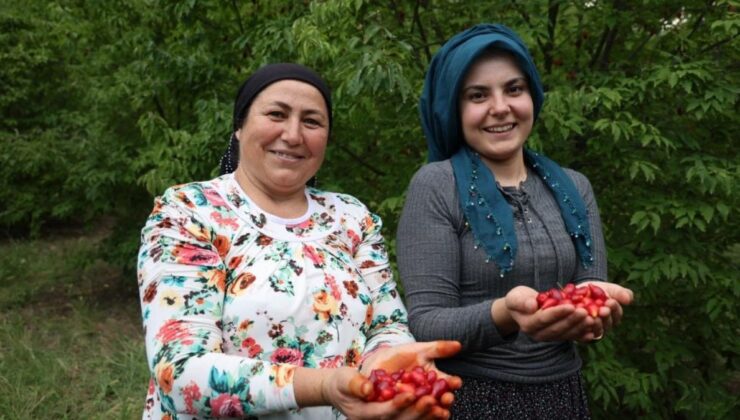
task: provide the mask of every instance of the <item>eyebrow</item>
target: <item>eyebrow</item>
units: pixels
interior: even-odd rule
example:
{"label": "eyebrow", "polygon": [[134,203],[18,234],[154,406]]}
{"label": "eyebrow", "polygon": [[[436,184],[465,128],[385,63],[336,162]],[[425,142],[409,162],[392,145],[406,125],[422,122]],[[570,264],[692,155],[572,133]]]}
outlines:
{"label": "eyebrow", "polygon": [[[486,85],[482,85],[474,84],[466,86],[462,89],[462,92],[465,92],[469,90],[487,90],[490,88]],[[519,82],[527,83],[527,79],[524,77],[515,77],[503,83],[505,86],[509,86]]]}

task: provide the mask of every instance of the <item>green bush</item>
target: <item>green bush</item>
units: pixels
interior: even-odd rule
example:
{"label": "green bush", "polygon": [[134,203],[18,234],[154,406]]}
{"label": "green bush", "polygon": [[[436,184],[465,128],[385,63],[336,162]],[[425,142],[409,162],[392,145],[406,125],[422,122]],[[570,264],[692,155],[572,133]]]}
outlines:
{"label": "green bush", "polygon": [[154,196],[168,185],[212,177],[228,139],[232,101],[237,87],[251,71],[270,61],[298,61],[314,67],[327,78],[334,91],[335,125],[326,163],[318,175],[322,187],[354,193],[383,216],[390,245],[409,178],[425,160],[425,144],[417,117],[417,102],[427,62],[442,42],[460,30],[480,21],[499,21],[519,31],[531,49],[548,90],[545,107],[531,139],[531,146],[588,175],[596,191],[607,236],[611,278],[636,290],[637,302],[627,310],[623,326],[600,344],[583,348],[595,417],[730,418],[738,416],[738,297],[738,164],[737,160],[740,20],[735,1],[507,1],[399,0],[381,3],[359,0],[288,2],[150,1],[20,2],[0,1],[1,82],[0,161],[0,225],[38,232],[50,221],[89,221],[108,214],[119,220],[108,256],[133,267],[137,234]]}

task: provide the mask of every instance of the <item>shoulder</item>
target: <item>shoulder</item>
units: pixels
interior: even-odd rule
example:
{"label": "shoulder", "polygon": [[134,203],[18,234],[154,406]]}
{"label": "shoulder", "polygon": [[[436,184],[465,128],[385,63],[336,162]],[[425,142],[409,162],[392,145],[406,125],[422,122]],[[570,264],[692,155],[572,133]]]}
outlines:
{"label": "shoulder", "polygon": [[568,176],[574,183],[577,189],[582,195],[591,192],[592,189],[591,184],[587,177],[583,174],[575,170],[568,168],[563,168],[564,171]]}
{"label": "shoulder", "polygon": [[320,190],[315,188],[309,188],[308,191],[310,198],[329,211],[333,211],[340,214],[344,214],[357,219],[362,219],[372,214],[368,208],[361,200],[350,194]]}
{"label": "shoulder", "polygon": [[433,162],[423,165],[414,175],[411,181],[411,185],[415,185],[419,184],[424,185],[438,185],[444,182],[454,182],[454,174],[451,163],[448,159],[443,161]]}
{"label": "shoulder", "polygon": [[223,182],[222,177],[206,181],[200,181],[174,185],[166,189],[161,196],[157,197],[156,202],[159,205],[166,208],[183,210],[187,212],[193,212],[203,208],[209,208],[218,207],[224,205],[224,201],[217,189],[219,184]]}

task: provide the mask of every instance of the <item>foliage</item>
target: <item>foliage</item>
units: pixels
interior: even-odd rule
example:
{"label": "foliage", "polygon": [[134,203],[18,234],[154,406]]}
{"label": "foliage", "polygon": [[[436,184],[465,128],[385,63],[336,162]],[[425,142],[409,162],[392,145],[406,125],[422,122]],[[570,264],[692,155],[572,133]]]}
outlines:
{"label": "foliage", "polygon": [[740,254],[737,219],[739,170],[733,140],[738,138],[739,48],[740,21],[737,2],[722,0],[565,1],[346,0],[293,2],[192,0],[155,2],[150,0],[17,2],[0,0],[0,43],[2,92],[0,96],[0,225],[39,234],[46,223],[95,220],[104,214],[119,221],[109,257],[132,266],[138,231],[155,195],[169,185],[213,176],[229,135],[233,95],[249,72],[270,61],[299,61],[317,69],[333,86],[335,123],[326,162],[318,176],[321,187],[355,194],[383,216],[390,245],[408,181],[425,159],[425,146],[416,107],[426,65],[440,44],[454,33],[480,21],[500,21],[517,30],[530,46],[547,88],[547,101],[529,143],[564,164],[586,173],[596,190],[609,245],[610,277],[635,289],[638,302],[627,310],[624,326],[599,344],[582,348],[595,417],[730,418],[737,415],[740,384],[737,317],[740,286],[736,279]]}

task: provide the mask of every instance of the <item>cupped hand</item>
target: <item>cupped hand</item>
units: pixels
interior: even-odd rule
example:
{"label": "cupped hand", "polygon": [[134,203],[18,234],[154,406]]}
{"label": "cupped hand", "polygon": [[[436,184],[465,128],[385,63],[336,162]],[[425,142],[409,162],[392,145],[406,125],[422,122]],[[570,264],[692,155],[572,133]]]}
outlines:
{"label": "cupped hand", "polygon": [[588,341],[593,339],[594,332],[603,329],[600,318],[591,318],[585,309],[576,309],[574,305],[569,304],[552,307],[545,310],[539,310],[536,299],[537,293],[534,289],[524,286],[517,286],[509,291],[505,297],[505,305],[511,316],[518,325],[520,330],[537,341],[564,341],[569,340]]}
{"label": "cupped hand", "polygon": [[430,396],[425,396],[415,401],[414,396],[408,393],[397,394],[392,400],[381,402],[367,402],[363,400],[371,393],[372,385],[369,380],[354,369],[347,367],[343,367],[334,370],[321,385],[321,392],[325,400],[344,414],[349,420],[380,419],[388,419],[407,420],[448,419],[449,411],[445,408],[438,406],[435,399]]}
{"label": "cupped hand", "polygon": [[[634,298],[633,292],[629,289],[614,283],[599,281],[589,281],[578,285],[593,284],[603,289],[609,297],[599,311],[599,318],[601,321],[600,330],[598,325],[593,328],[593,335],[590,339],[602,337],[604,333],[613,327],[620,324],[623,314],[623,310],[622,306],[631,304]],[[585,338],[583,341],[587,341]]]}

